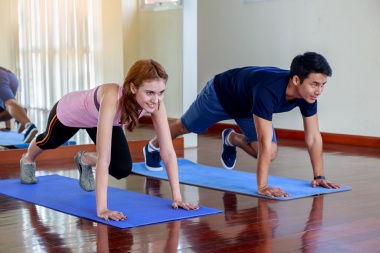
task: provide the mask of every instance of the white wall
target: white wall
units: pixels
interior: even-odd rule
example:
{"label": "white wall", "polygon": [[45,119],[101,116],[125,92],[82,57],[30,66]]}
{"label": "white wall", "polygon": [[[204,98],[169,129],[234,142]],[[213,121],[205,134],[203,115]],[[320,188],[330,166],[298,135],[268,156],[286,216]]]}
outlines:
{"label": "white wall", "polygon": [[[234,67],[249,65],[270,65],[288,69],[292,58],[297,54],[307,51],[315,51],[324,55],[331,64],[333,71],[333,76],[329,79],[324,92],[318,100],[320,128],[322,132],[337,133],[368,136],[380,136],[380,120],[378,98],[380,91],[380,0],[317,0],[271,0],[264,2],[245,4],[243,0],[203,0],[198,2],[198,91],[202,88],[208,79],[215,74]],[[289,113],[277,114],[274,119],[275,127],[280,128],[302,130],[302,122],[298,109]]]}
{"label": "white wall", "polygon": [[17,33],[14,32],[17,27],[17,2],[13,0],[0,0],[0,32],[1,36],[0,43],[0,65],[13,71],[16,72],[16,60],[14,56],[14,51],[17,46]]}
{"label": "white wall", "polygon": [[182,67],[183,57],[182,34],[182,10],[180,9],[163,11],[139,12],[138,9],[137,1],[123,0],[124,53],[124,67],[126,72],[135,61],[144,58],[151,58],[157,61],[163,65],[169,75],[169,79],[167,83],[164,100],[166,105],[169,117],[180,117],[182,114],[182,82],[183,76]]}
{"label": "white wall", "polygon": [[121,22],[122,18],[122,0],[102,0],[102,17],[101,22],[99,22],[102,27],[102,59],[103,71],[102,75],[104,83],[113,82],[123,82],[125,73],[124,72],[123,44],[123,23]]}
{"label": "white wall", "polygon": [[[244,4],[244,0],[200,0],[198,6],[198,92],[214,74],[234,67],[249,65],[271,65],[289,69],[290,62],[295,55],[307,51],[316,51],[322,53],[329,61],[333,69],[333,76],[329,80],[319,102],[320,129],[324,132],[371,136],[380,136],[380,117],[378,111],[377,94],[380,94],[380,23],[380,1],[376,0],[273,0],[251,4]],[[170,75],[165,100],[170,118],[182,116],[183,55],[182,26],[182,10],[141,13],[137,12],[137,0],[103,0],[103,51],[104,81],[121,81],[131,64],[138,59],[144,57],[154,58],[164,65]],[[9,48],[15,45],[8,39],[14,28],[7,22],[12,18],[10,14],[12,6],[16,1],[10,0],[0,0],[0,31],[2,35],[0,42],[0,65],[12,68],[14,59]],[[302,130],[302,123],[297,110],[289,113],[278,115],[273,119],[277,128]]]}

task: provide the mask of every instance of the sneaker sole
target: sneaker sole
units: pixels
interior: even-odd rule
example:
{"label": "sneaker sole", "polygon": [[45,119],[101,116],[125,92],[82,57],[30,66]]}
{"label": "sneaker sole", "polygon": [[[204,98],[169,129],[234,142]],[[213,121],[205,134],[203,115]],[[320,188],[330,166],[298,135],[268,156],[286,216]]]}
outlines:
{"label": "sneaker sole", "polygon": [[[76,164],[79,171],[80,176],[79,180],[79,184],[84,191],[90,192],[95,190],[95,180],[92,174],[92,177],[90,180],[92,180],[93,183],[88,187],[88,185],[83,184],[82,181],[83,170],[79,160],[79,156],[76,156],[75,159],[74,158]],[[90,172],[92,173],[92,171]]]}
{"label": "sneaker sole", "polygon": [[222,156],[220,159],[222,164],[225,169],[232,170],[234,168],[236,164],[236,159],[235,162],[232,167],[228,167],[224,162],[222,158]]}

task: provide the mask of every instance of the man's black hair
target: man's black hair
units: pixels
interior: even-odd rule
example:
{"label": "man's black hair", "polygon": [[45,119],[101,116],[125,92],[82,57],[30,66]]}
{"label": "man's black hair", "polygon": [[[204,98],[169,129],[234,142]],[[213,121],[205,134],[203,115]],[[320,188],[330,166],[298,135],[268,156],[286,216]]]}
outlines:
{"label": "man's black hair", "polygon": [[332,70],[329,64],[325,58],[325,57],[317,53],[313,52],[307,52],[302,55],[297,55],[293,60],[291,64],[290,71],[290,77],[292,77],[296,74],[299,78],[301,83],[307,78],[310,73],[319,73],[324,74],[330,77],[332,74]]}

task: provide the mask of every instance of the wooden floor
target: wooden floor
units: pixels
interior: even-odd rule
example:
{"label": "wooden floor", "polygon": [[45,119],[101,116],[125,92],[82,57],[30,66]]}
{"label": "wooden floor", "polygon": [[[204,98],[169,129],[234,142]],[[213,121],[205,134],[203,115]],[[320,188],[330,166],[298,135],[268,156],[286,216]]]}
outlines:
{"label": "wooden floor", "polygon": [[[185,185],[181,185],[182,194],[186,201],[224,210],[222,214],[213,215],[122,230],[0,195],[0,252],[235,252],[380,252],[380,196],[380,152],[379,148],[370,148],[325,144],[325,169],[327,179],[353,187],[351,191],[287,201],[273,201],[231,193]],[[272,163],[270,174],[309,180],[313,177],[309,159],[303,142],[279,139],[279,151],[276,160]],[[184,157],[202,164],[220,167],[221,133],[207,133],[198,137],[199,149],[185,149]],[[110,177],[110,186],[167,198],[171,198],[168,182],[132,175],[126,179],[116,180]],[[38,176],[55,173],[76,178],[78,174],[72,159],[38,162]],[[255,172],[256,161],[239,150],[236,170]],[[0,162],[0,179],[15,178],[19,176],[19,163],[5,163]],[[151,132],[149,127],[142,127],[129,139],[150,138]],[[134,155],[135,161],[142,161],[142,155]]]}

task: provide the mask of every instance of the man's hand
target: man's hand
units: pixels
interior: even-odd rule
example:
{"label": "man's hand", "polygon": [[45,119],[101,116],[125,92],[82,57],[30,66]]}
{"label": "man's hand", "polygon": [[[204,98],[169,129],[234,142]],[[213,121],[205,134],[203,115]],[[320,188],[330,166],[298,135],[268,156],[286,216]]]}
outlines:
{"label": "man's hand", "polygon": [[266,187],[259,188],[258,193],[259,191],[259,194],[271,197],[271,198],[276,197],[289,197],[290,195],[289,193],[285,193],[282,189],[277,187],[273,187],[265,186]]}
{"label": "man's hand", "polygon": [[199,206],[195,204],[186,203],[181,201],[173,201],[172,204],[173,209],[178,209],[180,207],[186,210],[198,210],[199,208]]}
{"label": "man's hand", "polygon": [[119,221],[129,219],[121,212],[108,210],[104,210],[104,211],[98,213],[98,217],[101,218],[105,219],[107,221],[112,220]]}
{"label": "man's hand", "polygon": [[321,186],[329,189],[333,188],[335,189],[340,188],[343,186],[340,184],[336,184],[328,181],[324,179],[316,179],[311,182],[312,186],[312,187]]}

